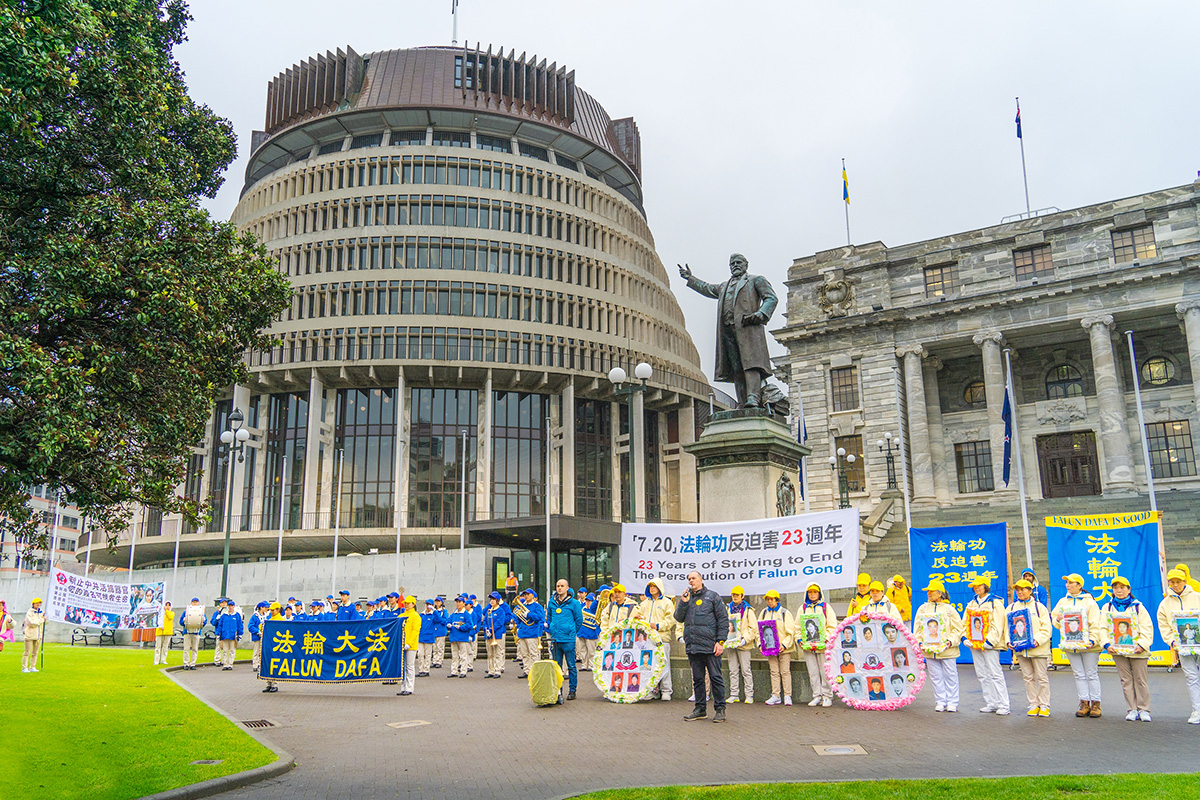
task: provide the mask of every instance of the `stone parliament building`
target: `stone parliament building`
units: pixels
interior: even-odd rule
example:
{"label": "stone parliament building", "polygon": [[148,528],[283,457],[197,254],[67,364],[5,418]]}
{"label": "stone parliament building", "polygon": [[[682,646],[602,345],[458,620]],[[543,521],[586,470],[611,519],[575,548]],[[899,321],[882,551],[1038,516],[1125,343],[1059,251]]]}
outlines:
{"label": "stone parliament building", "polygon": [[[1194,436],[1200,417],[1200,180],[1192,184],[894,247],[877,242],[833,249],[795,260],[788,273],[787,326],[773,333],[789,352],[777,371],[792,387],[794,409],[802,401],[811,451],[807,472],[811,508],[829,508],[839,503],[837,477],[826,463],[839,447],[858,457],[847,469],[850,500],[863,513],[867,538],[863,567],[881,574],[908,573],[903,499],[887,488],[887,464],[878,443],[886,433],[902,435],[913,526],[1008,521],[1014,570],[1022,567],[1021,525],[1015,466],[1009,486],[1003,484],[1005,351],[1010,352],[1035,566],[1053,588],[1059,576],[1045,576],[1044,516],[1150,510],[1141,438],[1147,442],[1169,564],[1200,558],[1196,518],[1200,503]],[[1140,431],[1133,381],[1141,388],[1146,429]],[[1137,367],[1132,366],[1126,331],[1131,331]]]}

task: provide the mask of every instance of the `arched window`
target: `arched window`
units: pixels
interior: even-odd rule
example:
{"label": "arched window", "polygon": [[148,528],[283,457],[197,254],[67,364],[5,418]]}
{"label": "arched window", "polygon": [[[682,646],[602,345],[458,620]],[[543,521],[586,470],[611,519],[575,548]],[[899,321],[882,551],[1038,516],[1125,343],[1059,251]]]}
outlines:
{"label": "arched window", "polygon": [[1046,378],[1047,399],[1052,399],[1084,396],[1081,372],[1073,366],[1066,364],[1061,364],[1051,369]]}
{"label": "arched window", "polygon": [[973,408],[979,408],[986,407],[986,400],[985,383],[982,381],[973,381],[965,387],[963,398],[967,406]]}
{"label": "arched window", "polygon": [[1174,379],[1176,372],[1174,363],[1168,359],[1160,356],[1150,358],[1143,362],[1140,372],[1143,383],[1159,386],[1169,383]]}

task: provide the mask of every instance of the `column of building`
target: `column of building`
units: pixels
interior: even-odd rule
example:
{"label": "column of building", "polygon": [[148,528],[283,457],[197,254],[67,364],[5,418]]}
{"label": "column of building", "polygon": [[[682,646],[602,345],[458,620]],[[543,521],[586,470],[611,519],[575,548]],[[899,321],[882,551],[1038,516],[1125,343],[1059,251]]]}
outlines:
{"label": "column of building", "polygon": [[913,505],[933,505],[936,501],[932,463],[932,456],[922,363],[926,353],[921,344],[899,346],[896,350],[896,356],[902,360],[907,408],[908,438],[913,489]]}
{"label": "column of building", "polygon": [[560,514],[574,515],[575,505],[575,407],[576,409],[574,382],[569,379],[561,394],[561,424],[562,428],[561,447],[562,481]]}
{"label": "column of building", "polygon": [[1188,350],[1197,414],[1200,414],[1200,300],[1190,300],[1176,305],[1175,309],[1177,317],[1183,324]]}
{"label": "column of building", "polygon": [[949,503],[952,499],[941,407],[940,394],[937,375],[944,365],[937,356],[927,356],[923,363],[923,371],[926,407],[926,417],[928,424],[933,479],[935,496],[940,503]]}
{"label": "column of building", "polygon": [[633,522],[636,522],[639,516],[644,519],[646,515],[645,470],[646,451],[645,440],[644,392],[632,392],[630,404],[630,437],[629,442],[630,464],[633,473],[632,488],[632,495],[636,500],[634,507]]}
{"label": "column of building", "polygon": [[408,525],[409,458],[410,448],[411,423],[406,381],[403,368],[398,371],[395,406],[396,420],[396,438],[394,446],[394,472],[395,478],[394,501],[394,525],[402,528]]}
{"label": "column of building", "polygon": [[307,415],[304,476],[301,528],[310,529],[318,527],[316,518],[320,499],[318,495],[318,476],[321,463],[320,455],[321,445],[321,399],[324,389],[323,382],[315,369],[311,374],[307,405]]}
{"label": "column of building", "polygon": [[1100,434],[1104,451],[1105,493],[1134,491],[1135,487],[1126,417],[1126,407],[1119,374],[1117,370],[1111,334],[1113,315],[1100,314],[1082,318],[1081,324],[1089,336],[1100,416]]}
{"label": "column of building", "polygon": [[490,444],[494,420],[493,379],[492,370],[489,369],[478,401],[476,460],[475,519],[489,518],[491,514],[492,461]]}

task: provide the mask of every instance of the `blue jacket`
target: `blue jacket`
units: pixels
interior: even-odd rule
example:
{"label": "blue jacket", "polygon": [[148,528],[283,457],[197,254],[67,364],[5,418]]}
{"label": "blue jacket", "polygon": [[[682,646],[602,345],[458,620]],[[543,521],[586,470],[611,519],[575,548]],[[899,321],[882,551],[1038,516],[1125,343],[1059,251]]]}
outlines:
{"label": "blue jacket", "polygon": [[294,612],[292,620],[295,621],[307,621],[311,619],[309,615],[303,612]]}
{"label": "blue jacket", "polygon": [[[436,633],[437,627],[438,610],[427,613],[420,614],[421,625],[418,637],[418,642],[422,644],[434,644],[439,635]],[[445,625],[441,626],[444,636]]]}
{"label": "blue jacket", "polygon": [[448,637],[451,642],[469,642],[475,640],[476,630],[473,615],[470,611],[465,610],[461,612],[456,611],[450,615]]}
{"label": "blue jacket", "polygon": [[353,621],[361,618],[354,604],[343,606],[339,604],[336,610],[335,619],[338,621]]}
{"label": "blue jacket", "polygon": [[474,622],[477,632],[480,629],[483,615],[482,609],[480,605],[475,605],[467,609],[472,615]]}
{"label": "blue jacket", "polygon": [[[522,624],[517,620],[516,637],[521,638],[540,638],[545,629],[546,611],[540,604],[535,602],[528,605],[526,612],[529,624]],[[514,619],[518,618],[513,614]]]}
{"label": "blue jacket", "polygon": [[[1032,599],[1037,600],[1050,609],[1048,594],[1046,588],[1039,582],[1033,589]],[[1036,573],[1033,572],[1032,568],[1026,568],[1021,574],[1028,572],[1034,574],[1035,581],[1037,578]],[[1012,600],[1010,604],[1018,601],[1015,588],[1012,594]]]}
{"label": "blue jacket", "polygon": [[433,614],[434,614],[433,631],[436,638],[446,637],[447,635],[451,611],[444,607],[439,609],[435,607]]}
{"label": "blue jacket", "polygon": [[255,642],[259,641],[261,637],[261,623],[266,620],[257,613],[253,613],[248,624],[248,629],[251,636],[251,640]]}
{"label": "blue jacket", "polygon": [[312,618],[316,621],[336,621],[336,614],[330,611],[326,611],[317,614]]}
{"label": "blue jacket", "polygon": [[557,643],[567,643],[574,644],[582,624],[582,606],[574,596],[569,596],[565,602],[560,602],[556,594],[552,594],[548,600],[547,607],[547,629],[552,640]]}
{"label": "blue jacket", "polygon": [[481,628],[490,639],[501,639],[505,634],[507,627],[512,616],[508,606],[501,602],[494,610],[490,606],[482,612],[482,624]]}
{"label": "blue jacket", "polygon": [[240,613],[228,614],[223,612],[215,616],[213,622],[214,632],[218,640],[240,639],[243,635],[244,629],[242,616]]}
{"label": "blue jacket", "polygon": [[599,601],[594,595],[589,594],[586,605],[581,604],[582,609],[593,615],[591,624],[585,622],[581,625],[578,638],[593,640],[598,639],[599,631],[599,622],[595,620],[594,615],[598,607]]}

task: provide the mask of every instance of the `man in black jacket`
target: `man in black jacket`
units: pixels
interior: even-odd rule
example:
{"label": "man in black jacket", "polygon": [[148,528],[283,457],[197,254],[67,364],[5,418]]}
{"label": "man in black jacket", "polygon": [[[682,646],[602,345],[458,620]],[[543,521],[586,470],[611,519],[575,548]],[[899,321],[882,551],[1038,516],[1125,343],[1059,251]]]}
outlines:
{"label": "man in black jacket", "polygon": [[713,695],[714,722],[725,722],[725,694],[721,661],[726,633],[729,629],[728,612],[722,597],[704,586],[700,572],[694,571],[688,574],[689,590],[685,591],[677,603],[673,618],[684,625],[683,638],[692,672],[696,706],[684,719],[689,721],[707,718],[705,676],[707,671]]}

